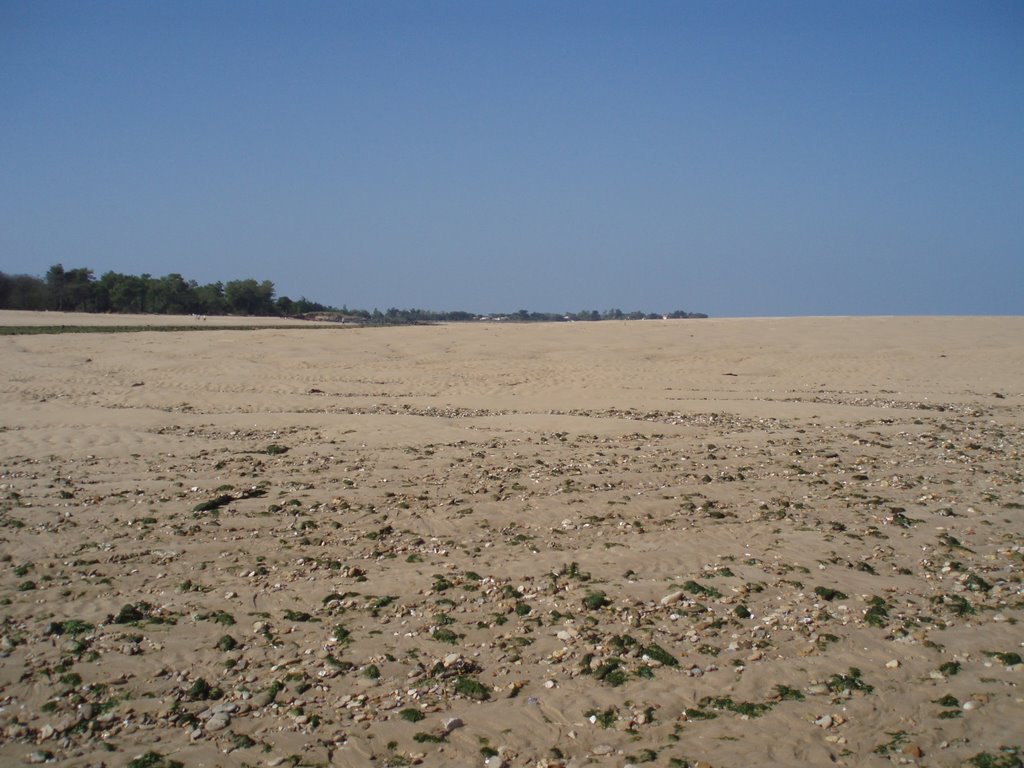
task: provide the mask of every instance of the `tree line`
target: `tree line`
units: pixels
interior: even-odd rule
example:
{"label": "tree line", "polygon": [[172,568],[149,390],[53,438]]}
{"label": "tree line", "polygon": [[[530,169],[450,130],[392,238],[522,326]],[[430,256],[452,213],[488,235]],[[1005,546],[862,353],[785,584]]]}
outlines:
{"label": "tree line", "polygon": [[158,277],[107,272],[97,279],[89,268],[65,269],[61,263],[49,268],[44,278],[21,274],[11,275],[0,272],[0,309],[139,314],[247,315],[254,316],[303,316],[318,312],[325,319],[372,325],[401,325],[484,320],[515,322],[553,322],[679,318],[704,318],[705,314],[679,310],[666,314],[622,311],[618,309],[557,313],[531,312],[523,309],[511,314],[480,314],[462,311],[441,312],[419,309],[340,309],[303,298],[293,300],[286,296],[275,297],[274,283],[267,280],[243,279],[201,285],[176,273]]}
{"label": "tree line", "polygon": [[51,267],[43,278],[27,275],[9,275],[0,271],[0,309],[41,310],[112,313],[289,316],[318,311],[328,311],[334,308],[304,298],[293,300],[286,296],[276,298],[273,282],[242,279],[201,285],[176,273],[157,278],[148,274],[136,275],[107,272],[97,279],[90,268],[65,269],[61,263]]}

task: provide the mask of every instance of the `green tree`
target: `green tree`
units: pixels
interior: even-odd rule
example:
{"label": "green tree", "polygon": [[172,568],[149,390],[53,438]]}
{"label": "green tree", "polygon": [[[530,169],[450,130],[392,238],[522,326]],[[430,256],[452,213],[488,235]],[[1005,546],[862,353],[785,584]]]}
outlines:
{"label": "green tree", "polygon": [[48,296],[47,287],[43,280],[29,275],[10,275],[0,272],[0,308],[16,310],[45,310],[48,305]]}
{"label": "green tree", "polygon": [[57,264],[50,267],[46,275],[46,283],[48,294],[50,308],[59,311],[63,310],[65,305],[65,271],[62,264]]}
{"label": "green tree", "polygon": [[275,315],[273,300],[274,292],[273,282],[265,281],[259,283],[253,279],[230,281],[224,287],[225,298],[231,312],[235,314],[254,315]]}
{"label": "green tree", "polygon": [[197,312],[209,315],[222,315],[227,313],[228,307],[224,294],[224,286],[221,282],[217,282],[199,286],[195,291],[197,302]]}
{"label": "green tree", "polygon": [[91,311],[93,307],[93,275],[91,270],[86,268],[77,268],[66,271],[62,264],[57,264],[50,267],[46,275],[46,286],[49,299],[49,308],[59,311]]}
{"label": "green tree", "polygon": [[112,311],[120,313],[143,313],[147,312],[148,274],[142,277],[131,275],[116,275],[109,293],[110,307]]}
{"label": "green tree", "polygon": [[65,309],[72,311],[88,312],[93,310],[93,274],[91,269],[85,268],[76,268],[66,272],[64,276],[64,285]]}
{"label": "green tree", "polygon": [[195,311],[198,303],[195,293],[196,283],[186,281],[180,274],[172,273],[153,281],[150,299],[150,311],[162,314],[187,314]]}

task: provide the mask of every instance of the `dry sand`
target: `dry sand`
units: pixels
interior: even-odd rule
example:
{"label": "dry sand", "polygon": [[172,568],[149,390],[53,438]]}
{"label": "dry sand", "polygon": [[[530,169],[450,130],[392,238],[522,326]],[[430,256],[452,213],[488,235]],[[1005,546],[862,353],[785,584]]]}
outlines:
{"label": "dry sand", "polygon": [[[961,765],[975,756],[1024,745],[1022,585],[1024,566],[1024,318],[833,318],[327,329],[0,336],[0,555],[0,763],[43,762],[72,766],[184,766],[364,765],[575,766]],[[50,312],[21,324],[72,323]]]}

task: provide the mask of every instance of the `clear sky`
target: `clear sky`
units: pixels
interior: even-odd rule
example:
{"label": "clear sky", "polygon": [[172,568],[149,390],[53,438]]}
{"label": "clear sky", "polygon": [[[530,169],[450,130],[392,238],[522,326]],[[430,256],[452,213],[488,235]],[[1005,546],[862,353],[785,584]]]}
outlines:
{"label": "clear sky", "polygon": [[201,283],[249,277],[274,281],[278,294],[359,308],[389,307],[476,311],[689,310],[720,316],[851,314],[1024,314],[1024,1],[878,2],[508,0],[327,2],[0,0],[0,271],[42,275],[51,264],[160,276],[174,271]]}

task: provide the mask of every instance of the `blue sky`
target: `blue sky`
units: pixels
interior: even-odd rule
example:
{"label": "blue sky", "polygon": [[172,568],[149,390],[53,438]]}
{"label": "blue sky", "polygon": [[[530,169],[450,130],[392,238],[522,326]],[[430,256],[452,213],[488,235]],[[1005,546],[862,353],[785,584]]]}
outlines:
{"label": "blue sky", "polygon": [[41,275],[52,264],[158,275],[177,272],[202,282],[248,277],[273,280],[280,294],[353,307],[411,307],[478,311],[695,310],[718,316],[853,314],[1024,314],[1024,2],[521,2],[317,2],[0,1],[0,271]]}

